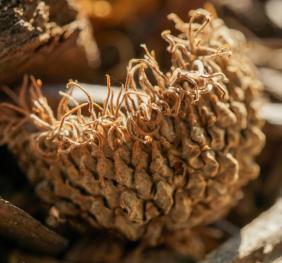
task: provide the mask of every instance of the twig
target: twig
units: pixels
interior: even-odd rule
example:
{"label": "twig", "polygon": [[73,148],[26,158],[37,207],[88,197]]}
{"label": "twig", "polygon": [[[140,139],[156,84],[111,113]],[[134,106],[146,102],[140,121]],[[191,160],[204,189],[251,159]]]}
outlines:
{"label": "twig", "polygon": [[68,244],[67,240],[51,230],[44,226],[38,221],[19,208],[5,200],[0,197],[0,235],[8,237],[14,240],[24,247],[35,251],[44,253],[49,254],[56,254],[62,251],[66,248]]}
{"label": "twig", "polygon": [[206,260],[205,260],[200,263],[215,263],[248,262],[269,262],[282,256],[282,198],[279,198],[273,206],[267,211],[263,213],[242,229],[238,235],[236,235],[225,243],[218,249],[207,256]]}

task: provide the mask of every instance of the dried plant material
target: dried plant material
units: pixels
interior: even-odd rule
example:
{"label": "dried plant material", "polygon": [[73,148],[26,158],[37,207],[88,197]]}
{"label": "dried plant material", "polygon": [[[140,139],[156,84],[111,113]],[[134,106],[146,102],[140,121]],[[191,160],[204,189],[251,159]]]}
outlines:
{"label": "dried plant material", "polygon": [[[93,75],[93,69],[99,61],[99,54],[95,39],[93,37],[92,30],[87,19],[83,18],[72,1],[64,0],[59,1],[47,0],[43,1],[37,0],[32,1],[28,0],[15,1],[3,0],[0,4],[0,83],[13,83],[21,79],[23,74],[30,72],[35,73],[46,79],[55,81],[65,79],[79,75],[86,79]],[[69,61],[77,62],[68,67]]]}
{"label": "dried plant material", "polygon": [[26,248],[31,249],[37,252],[52,254],[57,254],[63,251],[68,245],[68,241],[56,233],[47,228],[40,223],[25,212],[19,208],[13,205],[4,199],[0,198],[0,232],[1,234],[14,240],[22,246]]}
{"label": "dried plant material", "polygon": [[281,257],[282,239],[282,223],[281,219],[282,211],[282,200],[280,196],[270,209],[264,212],[253,220],[253,221],[240,230],[240,232],[226,242],[216,250],[209,254],[205,260],[200,263],[227,263],[236,262],[240,263],[242,262],[246,263],[257,262],[274,262],[274,260]]}
{"label": "dried plant material", "polygon": [[[56,115],[48,105],[47,100],[41,93],[41,82],[33,78],[29,88],[27,79],[25,79],[19,96],[10,93],[16,104],[1,103],[1,133],[2,143],[6,143],[14,154],[18,156],[21,166],[34,186],[38,196],[51,207],[49,222],[70,222],[79,220],[88,224],[97,229],[105,229],[120,233],[130,240],[142,240],[152,245],[164,242],[172,233],[212,222],[223,216],[237,201],[241,196],[241,187],[258,175],[259,168],[254,159],[264,145],[264,137],[260,128],[262,124],[254,105],[254,100],[260,93],[262,86],[257,79],[256,69],[243,53],[244,37],[238,32],[228,29],[220,18],[212,18],[207,11],[200,9],[190,12],[190,21],[186,24],[175,13],[168,16],[174,21],[179,34],[175,36],[169,31],[162,32],[162,36],[168,43],[167,49],[171,57],[171,68],[165,73],[161,70],[153,52],[149,52],[144,45],[145,55],[143,59],[133,59],[129,62],[127,80],[114,100],[108,76],[108,95],[102,106],[94,102],[88,92],[76,82],[67,83],[68,93],[62,93],[63,97],[58,106]],[[71,94],[75,88],[82,90],[86,94],[87,101],[80,104]]]}

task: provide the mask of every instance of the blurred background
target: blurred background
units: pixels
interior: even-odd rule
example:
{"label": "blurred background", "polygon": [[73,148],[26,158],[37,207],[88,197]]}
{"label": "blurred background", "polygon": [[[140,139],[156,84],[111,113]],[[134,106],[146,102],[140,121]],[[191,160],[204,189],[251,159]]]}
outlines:
{"label": "blurred background", "polygon": [[[282,169],[282,0],[212,0],[208,4],[202,0],[72,0],[77,18],[87,22],[87,30],[83,31],[80,37],[70,37],[68,41],[62,42],[49,52],[44,49],[44,60],[38,59],[34,62],[22,65],[12,74],[8,71],[4,74],[0,66],[0,81],[9,84],[19,83],[22,78],[22,71],[33,74],[49,85],[66,83],[68,79],[76,79],[80,82],[96,84],[105,84],[105,74],[110,74],[113,85],[118,85],[125,80],[127,63],[131,58],[142,56],[143,51],[140,47],[140,43],[145,43],[150,50],[155,50],[157,58],[162,68],[167,68],[169,64],[165,43],[160,37],[160,33],[165,29],[173,29],[173,24],[165,18],[172,11],[187,20],[189,10],[205,6],[224,20],[229,27],[242,31],[248,40],[248,55],[258,67],[265,89],[264,95],[265,105],[261,112],[266,121],[264,131],[267,137],[267,143],[262,153],[259,157],[259,162],[262,168],[260,178],[246,187],[244,197],[235,209],[230,213],[229,217],[216,225],[216,231],[210,230],[208,239],[212,239],[209,249],[213,249],[225,239],[263,211],[272,205],[277,196],[281,195]],[[0,147],[0,195],[20,207],[37,218],[41,219],[41,210],[34,206],[29,206],[34,199],[24,177],[16,166],[16,162],[4,147]],[[0,240],[0,257],[7,254],[16,262],[20,259],[10,248],[15,245]],[[84,245],[79,245],[70,253],[72,258],[81,257],[81,250],[85,252],[85,258],[90,254],[84,251],[90,251],[94,246]],[[0,43],[3,37],[0,24]],[[64,8],[59,11],[64,15]],[[104,251],[99,243],[99,250]]]}

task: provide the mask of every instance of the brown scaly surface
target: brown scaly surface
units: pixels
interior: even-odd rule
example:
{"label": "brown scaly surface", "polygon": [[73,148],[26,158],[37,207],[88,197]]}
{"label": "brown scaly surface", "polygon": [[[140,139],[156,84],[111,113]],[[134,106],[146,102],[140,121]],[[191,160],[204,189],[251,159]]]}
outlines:
{"label": "brown scaly surface", "polygon": [[[7,93],[16,100],[17,104],[1,103],[1,134],[2,140],[18,158],[22,168],[35,188],[37,194],[44,202],[50,205],[50,216],[59,220],[78,220],[97,229],[107,229],[122,234],[130,240],[145,240],[153,244],[161,242],[167,237],[216,220],[224,215],[240,198],[242,186],[259,174],[259,168],[253,158],[259,153],[264,143],[264,136],[261,131],[261,121],[254,106],[255,99],[261,92],[261,83],[257,80],[256,69],[243,53],[245,41],[241,34],[226,27],[221,19],[214,18],[205,10],[190,11],[190,23],[184,23],[174,13],[168,17],[175,22],[179,35],[175,36],[168,31],[163,32],[162,36],[168,43],[167,51],[171,56],[172,67],[165,73],[161,71],[153,53],[145,49],[144,59],[132,59],[128,66],[128,73],[126,81],[117,97],[113,97],[108,77],[108,96],[102,107],[95,103],[84,89],[73,81],[68,84],[68,93],[64,93],[55,116],[41,92],[41,82],[32,78],[31,85],[25,80],[18,98],[7,89]],[[86,93],[87,102],[80,104],[71,96],[73,88],[78,88]]]}

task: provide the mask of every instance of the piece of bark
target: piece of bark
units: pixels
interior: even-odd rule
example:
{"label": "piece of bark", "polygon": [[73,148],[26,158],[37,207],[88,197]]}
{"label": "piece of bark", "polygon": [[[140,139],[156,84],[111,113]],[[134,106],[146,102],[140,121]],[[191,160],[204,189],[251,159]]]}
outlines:
{"label": "piece of bark", "polygon": [[279,198],[276,202],[270,209],[263,213],[242,229],[239,234],[234,236],[215,251],[208,255],[202,263],[229,263],[234,262],[238,263],[265,262],[273,262],[272,260],[276,259],[282,256],[282,198]]}
{"label": "piece of bark", "polygon": [[36,252],[40,252],[48,254],[57,254],[62,251],[66,248],[68,244],[67,240],[51,230],[44,226],[38,221],[22,210],[5,200],[0,197],[0,235],[5,236],[15,241],[23,247]]}
{"label": "piece of bark", "polygon": [[42,78],[44,80],[54,80],[59,79],[63,81],[71,77],[75,77],[86,70],[87,74],[92,71],[87,60],[91,61],[93,66],[98,58],[98,51],[95,42],[92,37],[92,32],[87,20],[83,18],[78,18],[78,12],[74,6],[67,0],[62,0],[58,1],[52,0],[34,0],[36,1],[22,0],[13,1],[7,0],[0,1],[0,83],[10,83],[21,79],[24,73],[30,73]]}

